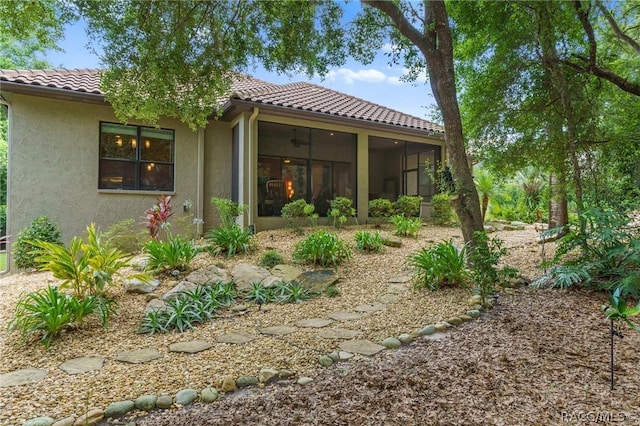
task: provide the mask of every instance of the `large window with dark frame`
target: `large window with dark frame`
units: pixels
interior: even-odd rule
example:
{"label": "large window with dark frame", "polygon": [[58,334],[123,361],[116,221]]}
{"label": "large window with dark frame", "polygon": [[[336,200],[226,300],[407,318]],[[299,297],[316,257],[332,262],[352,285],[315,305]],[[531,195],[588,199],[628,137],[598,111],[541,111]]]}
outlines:
{"label": "large window with dark frame", "polygon": [[101,122],[100,126],[99,161],[99,189],[112,189],[158,191],[174,191],[174,130]]}

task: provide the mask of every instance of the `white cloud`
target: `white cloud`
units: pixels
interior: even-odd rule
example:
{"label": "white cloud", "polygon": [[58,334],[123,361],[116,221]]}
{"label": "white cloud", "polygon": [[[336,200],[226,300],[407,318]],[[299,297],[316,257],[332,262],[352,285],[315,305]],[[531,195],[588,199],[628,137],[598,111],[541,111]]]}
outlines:
{"label": "white cloud", "polygon": [[329,71],[327,78],[332,81],[341,80],[348,84],[352,84],[357,81],[372,83],[380,83],[387,80],[387,76],[381,71],[373,69],[364,69],[355,71],[348,68],[340,68],[340,69]]}

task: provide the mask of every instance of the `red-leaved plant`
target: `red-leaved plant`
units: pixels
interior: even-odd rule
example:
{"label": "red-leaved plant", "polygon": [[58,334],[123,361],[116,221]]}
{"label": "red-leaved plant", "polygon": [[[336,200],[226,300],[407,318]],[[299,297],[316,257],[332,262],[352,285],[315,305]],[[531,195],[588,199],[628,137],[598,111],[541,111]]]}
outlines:
{"label": "red-leaved plant", "polygon": [[158,197],[159,203],[145,211],[145,227],[149,230],[151,239],[158,239],[161,232],[165,229],[168,224],[168,220],[173,214],[171,211],[171,196],[165,196],[164,194]]}

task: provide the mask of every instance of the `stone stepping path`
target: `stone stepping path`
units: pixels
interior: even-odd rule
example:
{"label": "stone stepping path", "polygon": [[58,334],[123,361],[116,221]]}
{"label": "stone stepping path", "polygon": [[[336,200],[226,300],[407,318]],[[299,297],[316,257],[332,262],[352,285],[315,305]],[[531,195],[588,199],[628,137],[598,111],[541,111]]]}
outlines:
{"label": "stone stepping path", "polygon": [[313,318],[309,319],[299,320],[295,325],[301,328],[320,328],[325,327],[333,323],[335,320],[320,318]]}
{"label": "stone stepping path", "polygon": [[211,348],[214,345],[206,341],[200,340],[194,340],[190,341],[178,342],[169,345],[169,351],[172,352],[187,353],[192,354],[204,351]]}
{"label": "stone stepping path", "polygon": [[[340,356],[341,360],[350,358],[354,354],[372,356],[386,348],[368,340],[353,340],[362,334],[361,331],[342,328],[324,328],[336,322],[351,321],[361,319],[364,314],[380,312],[386,309],[386,305],[396,303],[400,298],[399,294],[409,290],[412,277],[408,275],[399,275],[388,280],[387,293],[378,297],[375,303],[356,306],[352,312],[343,311],[331,313],[325,318],[311,318],[300,320],[293,326],[274,326],[259,328],[258,333],[268,336],[281,336],[290,334],[301,328],[319,329],[318,336],[326,339],[341,340],[339,347],[344,357]],[[43,369],[27,368],[0,374],[0,387],[5,387],[36,383],[44,379],[49,372]],[[57,367],[71,375],[103,369],[105,359],[100,357],[80,357],[68,360]],[[157,348],[142,348],[129,351],[122,351],[117,354],[116,360],[125,363],[139,364],[152,361],[164,357]],[[211,267],[205,271],[190,275],[187,281],[182,281],[180,290],[195,283],[202,285],[214,281],[228,281],[229,277],[216,267]],[[169,344],[169,352],[195,354],[212,348],[215,344],[202,340],[192,340]],[[236,331],[217,336],[214,343],[233,344],[245,344],[262,337],[246,331]],[[338,280],[332,270],[323,270],[312,274],[308,274],[302,277],[307,285],[324,287]],[[286,280],[295,275],[299,277],[302,273],[299,269],[285,265],[280,265],[271,271],[275,277]],[[159,310],[165,308],[165,302],[161,299],[154,299],[147,308]],[[442,333],[424,336],[434,340],[444,338]],[[259,275],[266,275],[264,270],[255,268],[248,272]]]}
{"label": "stone stepping path", "polygon": [[244,332],[232,332],[230,333],[224,334],[216,337],[216,342],[220,343],[237,344],[243,344],[248,343],[259,338],[259,336]]}
{"label": "stone stepping path", "polygon": [[286,326],[273,326],[269,327],[259,328],[258,330],[261,334],[270,335],[285,335],[290,334],[298,330],[296,327]]}
{"label": "stone stepping path", "polygon": [[377,298],[377,301],[384,304],[391,304],[395,303],[399,300],[399,296],[396,294],[387,293]]}
{"label": "stone stepping path", "polygon": [[4,387],[15,386],[26,384],[36,383],[40,381],[45,378],[48,373],[48,370],[30,368],[26,368],[7,373],[0,374],[0,387]]}
{"label": "stone stepping path", "polygon": [[367,340],[346,340],[348,341],[341,342],[339,346],[341,350],[348,352],[353,353],[359,354],[367,356],[372,356],[385,349],[385,347]]}
{"label": "stone stepping path", "polygon": [[327,316],[332,319],[338,321],[345,321],[356,320],[361,319],[363,315],[359,313],[351,312],[338,312],[327,315]]}
{"label": "stone stepping path", "polygon": [[341,339],[345,340],[354,338],[362,333],[359,331],[340,328],[333,328],[331,329],[323,329],[318,332],[319,336],[326,339]]}
{"label": "stone stepping path", "polygon": [[146,362],[160,358],[163,356],[156,348],[145,348],[141,349],[133,350],[129,351],[119,352],[116,359],[121,362],[132,363],[137,364]]}
{"label": "stone stepping path", "polygon": [[386,307],[385,305],[381,304],[372,304],[370,305],[361,305],[354,308],[354,311],[359,312],[365,313],[369,313],[383,311]]}
{"label": "stone stepping path", "polygon": [[104,362],[104,358],[96,357],[81,357],[69,360],[59,365],[59,368],[66,372],[68,374],[73,375],[102,369]]}

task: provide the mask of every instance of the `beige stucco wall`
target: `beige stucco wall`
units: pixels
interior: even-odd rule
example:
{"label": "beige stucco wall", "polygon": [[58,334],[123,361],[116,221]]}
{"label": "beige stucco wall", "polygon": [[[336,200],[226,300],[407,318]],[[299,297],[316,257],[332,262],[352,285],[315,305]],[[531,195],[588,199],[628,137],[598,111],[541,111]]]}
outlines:
{"label": "beige stucco wall", "polygon": [[231,178],[232,166],[231,162],[232,150],[232,127],[229,122],[213,121],[209,125],[205,130],[204,159],[204,186],[203,184],[204,229],[209,230],[215,228],[219,223],[218,215],[215,208],[211,203],[211,197],[231,199]]}
{"label": "beige stucco wall", "polygon": [[[60,227],[64,241],[68,241],[75,235],[82,235],[89,222],[94,222],[103,229],[117,221],[130,218],[141,221],[143,212],[154,204],[159,193],[126,191],[98,190],[99,121],[118,122],[110,107],[99,105],[12,94],[5,94],[11,105],[11,130],[8,166],[9,192],[8,204],[9,216],[9,232],[15,239],[19,231],[40,215],[46,215]],[[197,135],[179,122],[169,119],[160,121],[159,126],[175,129],[175,183],[172,203],[176,214],[182,214],[182,205],[185,200],[196,201],[197,153]]]}

